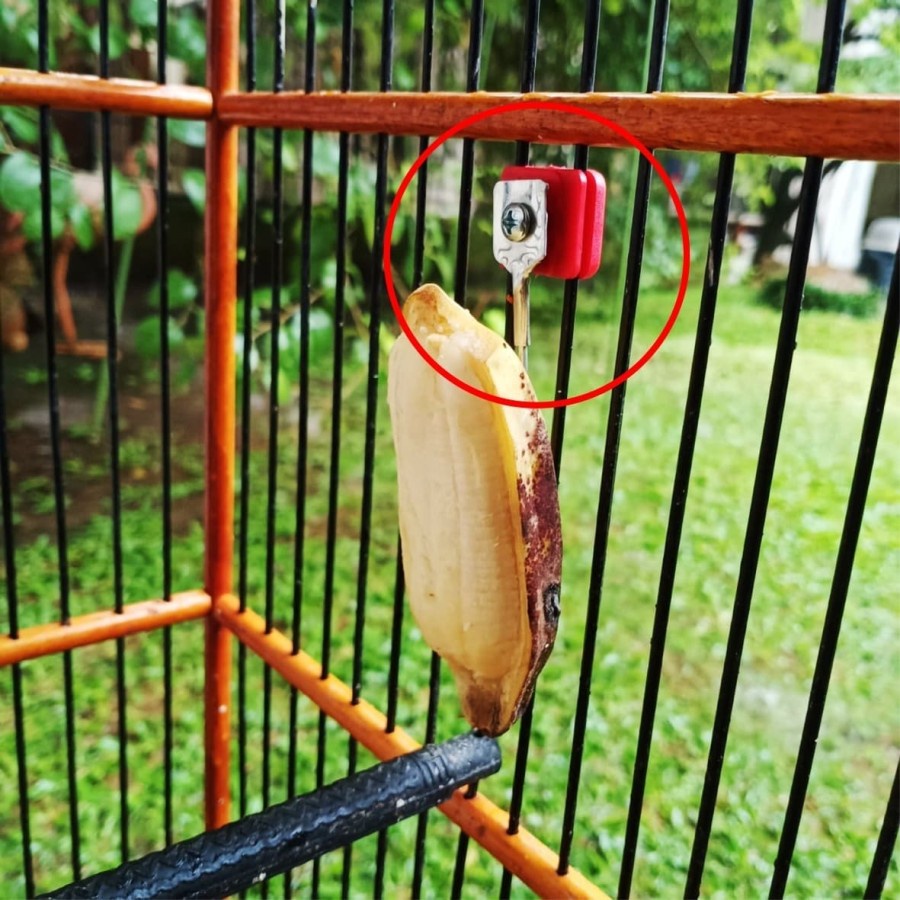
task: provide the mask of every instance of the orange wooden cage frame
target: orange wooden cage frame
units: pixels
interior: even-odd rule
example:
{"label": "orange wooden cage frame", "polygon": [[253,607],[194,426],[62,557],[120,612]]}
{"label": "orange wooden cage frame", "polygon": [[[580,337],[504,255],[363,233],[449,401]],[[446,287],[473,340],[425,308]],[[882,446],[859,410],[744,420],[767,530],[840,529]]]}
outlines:
{"label": "orange wooden cage frame", "polygon": [[[205,220],[206,379],[205,589],[127,605],[120,612],[103,611],[22,630],[15,639],[0,635],[0,668],[50,654],[200,618],[205,619],[205,820],[210,830],[230,821],[229,775],[232,637],[236,637],[382,761],[416,749],[420,743],[398,727],[388,732],[386,716],[365,701],[352,702],[351,688],[332,675],[322,678],[320,664],[302,651],[294,653],[290,640],[249,609],[241,612],[233,590],[235,431],[235,339],[238,226],[238,129],[249,126],[436,136],[466,116],[524,96],[490,93],[251,93],[239,91],[239,0],[208,0],[207,27],[209,50],[206,87],[161,85],[153,82],[0,68],[0,103],[205,120],[207,189]],[[895,161],[900,153],[900,99],[890,96],[767,94],[591,94],[530,94],[527,99],[559,99],[616,121],[649,147],[715,152],[754,153]],[[572,867],[560,875],[558,855],[523,828],[508,834],[508,814],[481,794],[469,798],[460,790],[439,809],[540,896],[603,897],[602,891]],[[626,147],[624,140],[588,119],[528,109],[515,117],[491,117],[460,133],[460,137]]]}

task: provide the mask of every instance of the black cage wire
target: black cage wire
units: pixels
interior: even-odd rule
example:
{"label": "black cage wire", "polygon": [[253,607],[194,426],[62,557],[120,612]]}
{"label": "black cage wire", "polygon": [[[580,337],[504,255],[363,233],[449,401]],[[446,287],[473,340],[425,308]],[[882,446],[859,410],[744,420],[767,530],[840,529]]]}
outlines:
{"label": "black cage wire", "polygon": [[[707,221],[691,229],[703,282],[691,288],[683,317],[697,322],[690,352],[667,361],[680,394],[653,399],[636,379],[594,404],[554,410],[548,421],[565,511],[589,509],[594,543],[565,550],[586,560],[582,582],[563,581],[563,631],[545,682],[578,668],[577,690],[566,709],[547,705],[541,685],[517,728],[502,743],[510,772],[502,785],[511,835],[524,823],[559,854],[560,872],[571,864],[618,896],[632,894],[646,822],[672,779],[703,767],[695,808],[669,818],[681,841],[658,851],[640,891],[700,893],[705,873],[716,891],[760,799],[750,793],[721,802],[728,775],[749,791],[754,776],[728,769],[732,717],[749,713],[739,680],[760,568],[770,556],[765,531],[807,528],[802,512],[777,503],[779,479],[805,477],[794,448],[787,475],[778,471],[780,449],[792,407],[805,401],[792,366],[802,331],[801,310],[825,160],[805,159],[778,332],[754,379],[768,382],[741,434],[756,459],[741,546],[722,547],[727,574],[715,587],[721,642],[719,683],[702,688],[710,713],[681,726],[700,736],[695,742],[666,739],[667,752],[683,748],[692,761],[670,766],[653,751],[661,712],[677,720],[677,661],[667,668],[667,631],[696,614],[678,576],[693,563],[684,536],[696,542],[689,491],[701,480],[727,473],[730,461],[703,450],[702,400],[710,392],[717,307],[738,158],[722,153]],[[236,587],[241,604],[264,608],[267,629],[279,628],[373,703],[426,743],[462,730],[440,659],[425,650],[405,612],[397,539],[376,511],[394,508],[390,436],[382,401],[383,348],[394,331],[383,289],[380,248],[395,180],[429,139],[248,128],[242,134],[239,405]],[[198,788],[184,772],[203,772],[198,676],[182,669],[199,632],[183,625],[155,639],[116,639],[114,656],[88,648],[63,653],[59,694],[29,696],[29,671],[57,664],[43,659],[13,666],[0,691],[7,804],[0,830],[17,835],[21,856],[4,867],[8,889],[28,896],[199,832]],[[833,571],[822,585],[785,584],[784,616],[794,604],[816,604],[822,623],[815,656],[791,684],[805,699],[789,729],[793,752],[778,747],[781,793],[768,811],[766,856],[753,889],[783,896],[814,795],[809,790],[859,542],[873,525],[863,522],[898,336],[898,278],[896,260],[869,379],[862,423],[835,422],[859,434],[854,461],[843,460],[847,502],[820,514],[843,520],[832,544]],[[58,357],[54,333],[51,110],[40,107],[41,252],[50,484],[50,580],[58,581],[58,620],[106,606],[121,612],[128,595],[128,485],[122,468],[120,326],[116,308],[111,113],[99,112],[108,385],[109,594],[72,601],[82,580],[69,552],[73,530],[65,496],[78,475],[66,462],[79,448],[65,428],[68,363]],[[367,766],[372,757],[302,696],[276,680],[238,644],[235,677],[234,798],[238,818]],[[262,10],[249,0],[244,7],[243,89],[394,89],[395,4],[307,4],[305,22],[287,22],[284,0]],[[277,886],[288,895],[510,895],[524,888],[457,830],[428,812],[286,875]],[[397,272],[408,288],[435,279],[469,307],[504,283],[472,284],[469,259],[484,242],[485,186],[502,163],[542,160],[543,148],[463,140],[418,175]],[[633,183],[609,196],[621,206],[622,284],[597,288],[574,280],[535,296],[535,316],[559,333],[553,344],[535,347],[536,380],[567,397],[575,355],[610,351],[578,345],[578,314],[603,301],[617,326],[612,373],[630,366],[653,208],[667,203],[646,159],[639,159]],[[844,803],[866,805],[869,832],[849,860],[826,829],[814,839],[841,863],[802,884],[807,889],[881,895],[888,874],[900,816],[896,768],[885,810],[883,791],[896,755],[896,716],[866,738],[883,744],[883,772],[857,790],[848,780]],[[643,576],[632,600],[622,578],[606,579],[614,554],[629,555],[630,500],[641,475],[623,466],[632,416],[654,414],[654,402],[678,406],[681,435],[660,438],[659,470],[671,484],[652,510],[637,510],[664,533],[652,595]],[[183,477],[171,411],[184,402],[172,386],[168,281],[163,276],[159,297],[158,505],[152,539],[163,598],[202,580],[194,561],[179,555],[180,532],[172,511]],[[404,64],[404,87],[479,89],[490,3],[474,0],[470,8],[421,2],[421,47],[401,50],[421,65],[417,76]],[[600,0],[585,3],[583,24],[563,23],[581,70],[576,83],[541,82],[541,32],[558,8],[529,0],[513,33],[522,48],[517,84],[507,70],[488,88],[596,90],[604,37]],[[15,499],[18,456],[28,452],[6,416],[18,386],[0,368],[0,443],[8,635],[44,620],[18,594]],[[169,121],[156,119],[156,269],[165,277],[171,254]],[[647,29],[646,92],[663,91],[669,16],[691,17],[690,7],[658,0],[642,12]],[[107,742],[94,747],[77,672],[112,665]],[[816,92],[834,91],[847,12],[845,1],[827,2]],[[751,44],[753,1],[736,3],[728,92],[744,90]],[[133,838],[142,814],[142,765],[162,768],[162,799],[154,838]],[[442,65],[447,85],[432,82],[441,29],[468,29],[468,56]],[[616,666],[643,668],[642,689],[611,711],[604,706],[605,680],[616,680]],[[49,742],[64,745],[65,772],[54,786],[36,785],[30,776]],[[617,152],[578,147],[552,151],[551,160],[603,169]],[[596,461],[592,471],[569,471],[565,452],[575,420]],[[167,82],[167,33],[181,8],[158,5],[157,81]],[[99,0],[99,76],[109,78],[110,3]],[[50,3],[39,0],[38,70],[48,72]],[[280,333],[299,329],[296,381],[284,384],[280,352],[293,352]],[[628,641],[606,621],[638,601],[645,606]],[[140,747],[140,718],[160,717],[163,743],[151,752]],[[627,785],[627,805],[612,811],[601,786],[608,777]],[[363,55],[359,35],[380,28],[378,65]],[[341,25],[339,46],[317,44],[319,20]],[[268,356],[260,363],[252,346],[262,323],[270,335]],[[269,372],[264,410],[252,390],[258,367]],[[574,591],[583,593],[583,621],[565,621]],[[450,204],[443,229],[429,231],[429,211]],[[329,309],[330,331],[315,331],[316,306]],[[609,741],[614,758],[599,762],[596,748]],[[262,570],[251,544],[265,534]],[[48,812],[47,791],[61,796],[58,812]],[[870,602],[897,607],[886,593]],[[149,702],[143,681],[156,681]]]}

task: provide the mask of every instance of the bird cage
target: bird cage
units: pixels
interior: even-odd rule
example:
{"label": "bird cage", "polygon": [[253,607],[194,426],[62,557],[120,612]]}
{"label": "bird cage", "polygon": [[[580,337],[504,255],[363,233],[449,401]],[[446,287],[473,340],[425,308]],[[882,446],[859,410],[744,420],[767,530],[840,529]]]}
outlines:
{"label": "bird cage", "polygon": [[[896,96],[835,93],[848,4],[829,0],[811,27],[820,43],[814,92],[746,92],[753,0],[734,4],[730,71],[720,93],[665,92],[666,34],[695,27],[697,12],[665,0],[647,5],[643,89],[624,94],[595,90],[603,24],[600,0],[585,2],[583,21],[566,23],[575,74],[566,93],[540,93],[541,29],[560,9],[531,0],[514,13],[518,93],[481,89],[487,30],[495,27],[490,4],[416,4],[419,70],[395,79],[395,3],[383,0],[378,21],[361,21],[361,4],[305,4],[305,22],[285,22],[285,4],[206,0],[206,84],[172,83],[166,46],[186,5],[157,5],[155,79],[112,78],[110,3],[98,0],[98,75],[51,71],[51,3],[37,0],[39,27],[34,69],[0,68],[0,102],[37,111],[40,278],[46,336],[41,387],[49,437],[45,582],[54,584],[55,603],[32,603],[15,503],[18,473],[31,448],[17,442],[6,413],[22,383],[0,372],[0,437],[7,635],[0,638],[0,712],[7,811],[0,820],[7,889],[18,895],[60,889],[60,896],[188,895],[275,890],[305,895],[597,896],[723,890],[721,874],[749,852],[759,881],[745,888],[783,896],[797,856],[839,860],[802,889],[881,894],[891,867],[900,809],[895,732],[860,727],[855,740],[882,768],[860,787],[848,776],[843,803],[864,809],[846,825],[840,807],[817,811],[815,838],[803,832],[816,800],[815,763],[844,619],[866,512],[890,532],[888,502],[867,507],[897,341],[900,304],[895,263],[876,349],[854,388],[864,413],[855,420],[836,399],[829,415],[852,449],[821,509],[797,509],[780,497],[786,480],[823,477],[793,444],[785,475],[780,453],[810,386],[796,358],[810,255],[823,215],[820,192],[831,160],[897,163],[900,105]],[[573,406],[572,366],[598,348],[578,344],[582,317],[594,298],[578,277],[559,282],[555,302],[541,306],[544,373],[555,403],[545,402],[554,465],[565,497],[561,638],[533,699],[500,747],[465,732],[441,658],[427,649],[405,609],[384,388],[385,346],[397,332],[382,275],[392,276],[399,294],[441,274],[456,300],[471,307],[469,260],[485,239],[474,213],[493,166],[557,163],[585,171],[612,148],[632,162],[608,176],[607,232],[621,231],[622,278],[607,309],[617,333],[609,380],[598,398]],[[66,503],[82,450],[67,434],[63,399],[71,372],[56,341],[51,117],[63,109],[98,114],[108,409],[101,467],[107,469],[107,589],[84,596],[86,555],[72,546],[76,510]],[[123,471],[121,310],[117,308],[112,123],[143,116],[154,125],[158,305],[159,485],[149,557],[158,564],[158,597],[131,597],[129,549],[140,530]],[[801,157],[776,334],[736,376],[736,419],[707,421],[701,408],[727,363],[715,357],[716,315],[734,218],[734,174],[742,159]],[[205,122],[202,359],[202,559],[179,555],[187,533],[173,519],[180,484],[188,475],[171,414],[176,398],[168,315],[178,305],[169,276],[174,247],[170,134],[182,122]],[[754,644],[753,602],[773,553],[805,552],[789,535],[813,532],[830,516],[829,569],[813,584],[785,576],[775,593],[785,623],[800,604],[817,609],[809,666],[785,667],[790,712],[763,704],[748,719],[747,644]],[[691,154],[717,157],[716,189],[702,223],[690,223],[697,284],[688,285],[689,241],[649,245],[654,208],[673,221],[678,198],[655,192]],[[683,312],[677,352],[644,359],[634,337],[648,261],[672,253]],[[764,798],[728,759],[753,723],[767,719],[790,735],[791,751],[776,749],[779,791]],[[750,456],[739,544],[724,546],[715,535],[716,510],[697,516],[739,456]],[[658,441],[650,506],[632,499],[646,473],[629,470],[632,422],[663,415],[676,428],[651,427],[640,440]],[[700,719],[686,718],[668,686],[701,665],[717,672]],[[443,91],[433,78],[443,27],[467,33],[467,56],[446,60],[465,90]],[[417,794],[402,760],[440,739],[426,765],[440,768],[439,786]],[[711,659],[698,660],[673,634],[700,619],[720,636]],[[264,410],[252,388],[260,306],[270,338]],[[670,373],[665,396],[652,396],[626,377],[640,360]],[[401,173],[441,135],[447,141],[403,188],[408,217],[397,227]],[[607,689],[625,669],[642,673],[627,701],[607,705]],[[296,378],[280,377],[281,333],[297,333]],[[354,45],[354,34],[380,28],[377,65]],[[658,530],[659,555],[637,552],[628,532]],[[867,588],[866,607],[889,611],[888,579]],[[161,744],[149,748],[140,736],[151,719],[161,727]],[[647,838],[647,820],[659,817],[672,842]],[[285,75],[288,55],[302,57],[302,84]],[[694,566],[705,541],[722,570]],[[104,695],[86,691],[86,672],[103,673]],[[741,420],[737,442],[705,440]],[[330,331],[315,331],[316,303],[329,309]],[[442,251],[427,220],[442,207]],[[867,652],[872,665],[889,665],[887,644]],[[567,519],[586,509],[585,522],[566,537]],[[56,779],[35,776],[54,753]],[[334,804],[330,816],[316,818],[308,804]],[[328,784],[346,776],[346,793],[330,794]],[[697,791],[683,800],[691,764]],[[493,787],[501,754],[506,780]],[[793,653],[789,628],[778,652]],[[203,810],[189,785],[202,783]],[[773,552],[767,528],[784,542]],[[353,168],[363,150],[372,165]],[[507,278],[495,268],[498,296]]]}

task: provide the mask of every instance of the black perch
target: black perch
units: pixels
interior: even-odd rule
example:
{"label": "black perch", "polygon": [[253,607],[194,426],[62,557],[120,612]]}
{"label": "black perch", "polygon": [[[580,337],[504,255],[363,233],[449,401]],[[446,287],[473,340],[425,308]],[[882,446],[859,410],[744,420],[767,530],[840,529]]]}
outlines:
{"label": "black perch", "polygon": [[394,759],[320,789],[212,831],[41,896],[48,898],[126,898],[138,900],[160,897],[183,898],[231,895],[397,822],[420,813],[448,799],[457,788],[496,772],[500,767],[500,750],[495,740],[472,732]]}

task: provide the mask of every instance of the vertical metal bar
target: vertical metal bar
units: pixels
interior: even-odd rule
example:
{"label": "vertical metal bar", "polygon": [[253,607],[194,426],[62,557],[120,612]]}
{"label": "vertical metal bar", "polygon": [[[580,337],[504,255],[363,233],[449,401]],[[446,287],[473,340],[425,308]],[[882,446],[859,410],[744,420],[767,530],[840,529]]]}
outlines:
{"label": "vertical metal bar", "polygon": [[[300,342],[299,409],[295,536],[294,585],[292,620],[292,643],[294,654],[300,650],[303,578],[305,506],[307,477],[309,386],[309,318],[311,299],[311,227],[313,168],[313,131],[306,129],[303,136],[304,142],[302,184],[301,242],[300,265]],[[310,93],[315,87],[315,27],[316,3],[310,2],[307,6],[307,32],[305,90]],[[292,716],[296,716],[297,691],[292,691]]]}
{"label": "vertical metal bar", "polygon": [[[710,228],[710,237],[695,342],[695,346],[676,467],[649,655],[618,889],[619,897],[630,896],[662,669],[665,645],[678,558],[712,336],[721,268],[727,232],[735,162],[735,154],[722,154],[719,163],[716,192]],[[728,92],[740,92],[744,87],[754,0],[741,0],[737,7]]]}
{"label": "vertical metal bar", "polygon": [[[349,135],[343,131],[339,138],[338,221],[334,325],[330,467],[323,610],[323,633],[321,657],[323,679],[328,676],[330,669],[331,634],[336,553],[339,479],[340,470],[341,422],[343,387],[342,382],[344,347],[345,292],[347,272],[347,243]],[[353,0],[345,0],[342,46],[342,65],[341,92],[349,91],[352,56]]]}
{"label": "vertical metal bar", "polygon": [[[797,215],[797,221],[771,383],[737,586],[707,764],[688,872],[685,893],[689,898],[699,894],[715,809],[754,587],[789,381],[823,166],[823,159],[809,158],[805,166]],[[827,7],[818,85],[818,93],[826,93],[833,90],[839,56],[846,0],[830,0]]]}
{"label": "vertical metal bar", "polygon": [[[427,712],[426,729],[424,742],[428,744],[434,742],[436,734],[437,714],[439,700],[440,678],[440,657],[432,651],[429,681],[429,696]],[[413,878],[411,888],[412,897],[422,897],[421,887],[424,873],[425,851],[425,842],[427,830],[427,812],[419,817],[415,840]]]}
{"label": "vertical metal bar", "polygon": [[[30,805],[28,790],[27,750],[24,728],[23,689],[21,663],[11,666],[11,675],[13,691],[13,707],[16,739],[17,781],[17,796],[19,807],[20,836],[26,897],[31,898],[35,896],[34,870],[31,844]],[[7,586],[10,591],[11,579],[16,576],[7,567]],[[4,504],[4,514],[11,508]],[[15,636],[11,626],[10,637]],[[6,558],[7,564],[11,558],[8,554]]]}
{"label": "vertical metal bar", "polygon": [[[109,391],[108,402],[112,515],[111,519],[112,533],[114,591],[114,609],[121,614],[123,606],[123,568],[121,538],[121,508],[118,397],[118,319],[116,307],[116,278],[114,260],[114,224],[111,137],[111,114],[104,110],[101,114],[101,168],[104,204],[104,245],[106,276],[107,335],[106,348]],[[124,863],[129,856],[128,770],[127,757],[127,703],[124,638],[116,638],[116,678],[118,741],[118,765],[120,804],[120,836],[121,858]],[[100,78],[109,78],[109,0],[101,0],[99,9],[100,65]]]}
{"label": "vertical metal bar", "polygon": [[[540,10],[540,0],[528,0],[524,29],[524,41],[520,82],[520,92],[525,93],[533,92],[535,84]],[[517,156],[517,164],[527,164],[530,144],[526,141],[519,141],[516,146]]]}
{"label": "vertical metal bar", "polygon": [[[352,865],[352,842],[343,846],[342,853],[341,888],[340,893],[341,897],[350,897],[350,884]],[[348,737],[348,774],[351,776],[355,774],[358,755],[358,742],[352,737]]]}
{"label": "vertical metal bar", "polygon": [[[206,167],[207,185],[205,233],[206,383],[205,586],[215,608],[232,590],[235,441],[234,339],[235,335],[237,218],[238,131],[214,118],[207,125]],[[231,637],[212,614],[206,621],[205,652],[205,807],[207,829],[219,827],[229,820],[230,697]],[[240,8],[238,0],[209,0],[207,11],[208,58],[207,83],[216,100],[225,92],[237,90],[238,78]]]}
{"label": "vertical metal bar", "polygon": [[[423,283],[427,201],[427,161],[418,172],[416,204],[416,226],[414,242],[413,286],[417,287]],[[432,88],[432,70],[434,50],[434,0],[425,0],[425,14],[422,51],[421,91],[430,92]],[[414,864],[411,888],[412,896],[420,897],[424,871],[425,843],[427,832],[428,810],[418,817],[414,849]],[[427,715],[425,743],[433,742],[435,736],[437,708],[440,683],[440,657],[432,652],[429,679],[429,698]],[[419,143],[419,153],[423,153],[428,144],[428,137],[422,136]],[[402,568],[402,558],[398,537],[398,570]]]}
{"label": "vertical metal bar", "polygon": [[[276,522],[279,411],[281,298],[283,273],[283,130],[277,127],[273,132],[273,240],[272,254],[273,278],[271,293],[270,330],[269,336],[270,356],[266,529],[265,611],[266,632],[271,633],[274,623]],[[270,807],[271,795],[272,669],[263,661],[262,787],[262,809]],[[274,66],[273,91],[278,94],[283,90],[285,73],[285,0],[277,0],[274,40]],[[268,894],[268,880],[261,883],[261,894],[264,899]]]}
{"label": "vertical metal bar", "polygon": [[878,900],[882,895],[888,871],[895,846],[900,822],[900,763],[898,763],[893,782],[864,894],[865,900]]}
{"label": "vertical metal bar", "polygon": [[[55,316],[52,270],[53,254],[51,213],[52,205],[52,188],[50,178],[50,116],[48,107],[42,106],[39,111],[39,161],[41,177],[41,265],[45,331],[46,337],[48,399],[55,509],[60,598],[60,623],[67,624],[70,619],[70,590],[67,530],[61,447],[58,371],[56,357]],[[80,840],[74,702],[74,680],[71,650],[63,653],[63,674],[66,744],[67,779],[72,873],[75,880],[81,878]],[[38,0],[38,69],[43,73],[49,71],[49,25],[48,0]]]}
{"label": "vertical metal bar", "polygon": [[[458,226],[457,239],[457,254],[454,284],[454,297],[457,303],[464,306],[468,269],[472,190],[474,170],[474,139],[468,138],[463,140],[462,155],[462,168],[460,186],[460,200],[457,221]],[[467,67],[466,92],[474,92],[478,90],[480,74],[482,44],[484,28],[484,0],[472,0]]]}
{"label": "vertical metal bar", "polygon": [[[459,206],[457,221],[457,256],[454,283],[454,300],[465,307],[468,268],[472,189],[474,173],[474,139],[463,140]],[[484,23],[484,0],[472,0],[468,51],[466,92],[476,92],[479,86]],[[459,835],[452,896],[459,896],[464,882],[466,857],[469,843],[469,835],[461,830]],[[471,791],[477,790],[477,785],[471,785]]]}
{"label": "vertical metal bar", "polygon": [[[349,184],[349,134],[343,131],[339,136],[336,278],[334,308],[334,332],[333,343],[331,431],[323,606],[322,649],[321,655],[322,677],[326,678],[330,671],[331,636],[333,613],[340,467],[345,315],[346,311],[345,296],[347,269],[348,190]],[[352,83],[353,27],[353,0],[344,0],[342,15],[341,70],[340,91],[349,92]],[[316,787],[321,788],[324,783],[324,765],[327,742],[325,713],[319,713],[317,737]],[[313,897],[319,896],[320,860],[315,858],[312,868],[311,891]]]}
{"label": "vertical metal bar", "polygon": [[[168,130],[166,117],[158,117],[157,122],[157,171],[158,179],[157,246],[157,266],[160,290],[161,465],[162,469],[163,594],[164,600],[170,600],[172,587],[171,464],[171,419],[170,376],[168,264]],[[173,747],[174,743],[172,678],[173,674],[171,627],[165,627],[162,634],[163,670],[163,700],[164,832],[165,846],[173,844]],[[157,80],[161,85],[167,82],[167,3],[159,3],[157,11]]]}
{"label": "vertical metal bar", "polygon": [[[416,213],[416,225],[413,270],[413,285],[418,287],[423,281],[427,195],[427,179],[428,165],[426,161],[419,170],[417,178]],[[432,88],[432,70],[434,50],[434,0],[425,0],[422,57],[421,92],[430,92]],[[429,138],[423,135],[419,142],[419,154],[423,153],[428,146]]]}
{"label": "vertical metal bar", "polygon": [[835,567],[799,749],[770,889],[771,897],[780,897],[784,895],[807,792],[842,622],[865,507],[900,328],[900,264],[898,255],[895,262],[862,432]]}
{"label": "vertical metal bar", "polygon": [[[18,781],[19,823],[21,830],[20,838],[22,846],[22,873],[25,880],[25,897],[34,897],[34,866],[31,853],[31,810],[28,797],[28,756],[25,740],[25,722],[24,701],[22,687],[22,666],[15,662],[11,671],[13,691],[13,716],[16,732],[16,769]],[[7,567],[7,591],[15,576]],[[10,637],[16,637],[11,626]],[[4,514],[11,508],[4,505]],[[6,558],[7,564],[11,558],[8,554]]]}
{"label": "vertical metal bar", "polygon": [[[371,544],[372,510],[374,491],[374,462],[380,370],[380,337],[383,284],[382,269],[382,246],[385,224],[385,207],[387,187],[388,136],[380,133],[377,138],[374,222],[374,232],[370,270],[368,367],[361,513],[351,687],[353,704],[358,704],[362,690],[363,646],[367,592],[368,565]],[[394,31],[394,0],[383,0],[382,9],[380,92],[392,91],[392,74]],[[342,882],[345,888],[344,896],[348,895],[352,861],[352,843],[344,847]],[[348,775],[355,774],[357,755],[356,740],[350,738]]]}
{"label": "vertical metal bar", "polygon": [[[242,338],[240,491],[238,556],[238,593],[240,609],[245,610],[247,605],[248,579],[249,521],[251,430],[251,396],[253,324],[253,298],[255,279],[256,245],[256,129],[248,128],[246,141],[247,155],[246,165],[247,195],[244,216],[244,268]],[[238,657],[237,704],[238,708],[238,806],[240,819],[246,816],[248,810],[246,685],[247,681],[247,649],[243,642],[238,642]],[[247,0],[246,15],[246,91],[256,91],[256,0]]]}
{"label": "vertical metal bar", "polygon": [[[510,803],[508,833],[513,836],[519,831],[536,696],[536,692],[529,702],[520,720],[514,775]],[[578,279],[570,279],[565,283],[560,332],[560,340],[557,360],[556,399],[567,397],[574,341],[575,312],[577,303]],[[601,7],[600,0],[593,0],[585,6],[582,47],[582,65],[579,88],[582,93],[594,90],[597,61]],[[534,19],[529,18],[526,27],[526,50],[523,61],[522,93],[534,90],[538,10],[534,9]],[[566,407],[558,407],[553,411],[551,431],[551,446],[556,474],[559,481],[562,455]],[[587,169],[588,147],[580,146],[575,149],[574,168]],[[500,897],[509,897],[513,873],[504,869],[501,882]],[[521,141],[517,146],[517,164],[524,165],[528,163],[529,145]],[[506,338],[511,341],[513,325],[512,305],[507,304]]]}
{"label": "vertical metal bar", "polygon": [[402,642],[403,604],[405,588],[404,568],[399,563],[401,550],[398,536],[397,551],[398,564],[395,579],[390,656],[388,678],[388,693],[386,717],[387,721],[386,728],[387,733],[391,733],[395,730],[398,703],[400,663]]}
{"label": "vertical metal bar", "polygon": [[[304,540],[307,480],[309,398],[309,324],[311,301],[311,233],[313,170],[313,131],[305,129],[303,139],[303,150],[300,288],[300,352],[298,446],[295,504],[296,508],[295,529],[294,584],[292,619],[292,649],[295,654],[300,651],[303,590]],[[297,795],[297,738],[299,693],[293,686],[290,695],[287,794],[289,799]],[[307,92],[315,90],[315,71],[316,3],[311,0],[307,5],[305,73],[304,87]],[[287,871],[284,881],[284,897],[289,898],[292,893],[292,871]]]}
{"label": "vertical metal bar", "polygon": [[384,882],[386,857],[388,846],[388,829],[379,830],[377,838],[376,861],[373,890],[373,897],[377,900],[381,900],[384,896]]}
{"label": "vertical metal bar", "polygon": [[[316,788],[320,790],[324,783],[324,769],[327,744],[326,726],[327,718],[324,712],[320,711],[318,721],[317,737],[316,778]],[[319,890],[321,863],[320,858],[313,859],[311,883],[311,898],[319,898]]]}
{"label": "vertical metal bar", "polygon": [[[0,351],[0,501],[2,505],[4,559],[7,602],[9,638],[18,639],[18,587],[15,545],[14,520],[7,427],[4,353]],[[33,862],[31,845],[30,806],[28,787],[27,747],[24,726],[24,710],[21,665],[15,664],[11,667],[17,774],[17,791],[23,871],[26,897],[31,898],[35,893]],[[0,337],[2,337],[2,319],[0,319]]]}
{"label": "vertical metal bar", "polygon": [[[327,720],[324,712],[319,711],[319,724],[316,741],[316,789],[321,788],[325,783],[325,752],[327,745],[325,727]],[[319,897],[319,880],[321,873],[321,861],[318,857],[313,860],[312,883],[309,894],[314,898]]]}
{"label": "vertical metal bar", "polygon": [[[598,625],[609,537],[618,455],[624,415],[624,405],[627,382],[612,391],[608,416],[588,598],[578,695],[573,730],[573,743],[568,779],[560,849],[559,872],[564,875],[568,869],[574,833],[575,818],[582,765]],[[622,313],[614,372],[617,376],[628,368],[638,299],[644,238],[651,178],[650,164],[642,157],[639,163],[627,264]],[[657,0],[654,5],[647,92],[661,89],[669,7],[668,0]]]}
{"label": "vertical metal bar", "polygon": [[[524,94],[534,91],[536,68],[538,28],[540,9],[540,0],[528,0],[524,30],[524,41],[520,82],[520,92]],[[515,345],[514,324],[515,319],[513,303],[507,302],[505,306],[505,338],[510,345]],[[530,141],[516,141],[515,164],[521,166],[527,165],[530,151]],[[513,286],[512,275],[507,275],[506,298],[513,296]],[[509,891],[509,877],[505,873],[500,895]],[[528,710],[522,718],[529,718]]]}
{"label": "vertical metal bar", "polygon": [[[465,879],[465,870],[469,841],[469,835],[461,830],[458,842],[450,897],[455,898],[461,898]],[[473,782],[468,788],[465,795],[466,798],[473,798],[477,793],[477,782]]]}
{"label": "vertical metal bar", "polygon": [[[379,341],[381,320],[382,272],[382,242],[384,233],[388,143],[388,135],[378,135],[374,222],[374,240],[371,259],[370,284],[369,350],[364,455],[363,488],[357,586],[357,595],[351,687],[353,704],[358,702],[362,686],[363,645],[369,552],[371,541],[371,524],[374,476],[374,459],[380,367]],[[392,90],[392,74],[394,0],[383,0],[382,48],[380,90],[386,92]]]}
{"label": "vertical metal bar", "polygon": [[[568,396],[568,389],[574,345],[574,333],[579,279],[569,279],[565,283],[558,354],[557,375],[554,395],[556,400]],[[601,16],[601,0],[592,0],[585,8],[585,19],[583,31],[582,66],[580,77],[580,92],[593,92],[595,87]],[[551,443],[557,479],[560,475],[567,406],[554,408],[551,426]],[[582,145],[575,148],[573,167],[584,170],[588,164],[588,148]]]}
{"label": "vertical metal bar", "polygon": [[[520,720],[515,765],[509,811],[508,834],[515,835],[518,831],[520,822],[531,735],[535,697],[533,694]],[[520,90],[522,94],[533,92],[535,85],[538,29],[540,13],[540,0],[529,0],[526,14]],[[505,335],[508,343],[514,343],[514,304],[506,303]],[[515,160],[517,165],[528,165],[530,142],[519,140],[516,144]],[[500,898],[507,898],[511,892],[512,872],[504,867],[501,879]],[[596,8],[599,17],[599,0],[588,5],[587,16]],[[507,276],[507,297],[513,293],[512,278]],[[587,30],[585,30],[585,46],[587,42]],[[583,53],[588,49],[583,45]]]}
{"label": "vertical metal bar", "polygon": [[[403,618],[405,581],[401,555],[401,542],[398,534],[396,549],[396,558],[397,562],[394,592],[389,666],[387,691],[386,732],[391,733],[395,731],[398,701]],[[376,854],[376,868],[373,894],[378,898],[383,897],[385,862],[388,846],[388,829],[382,829],[378,834]]]}

